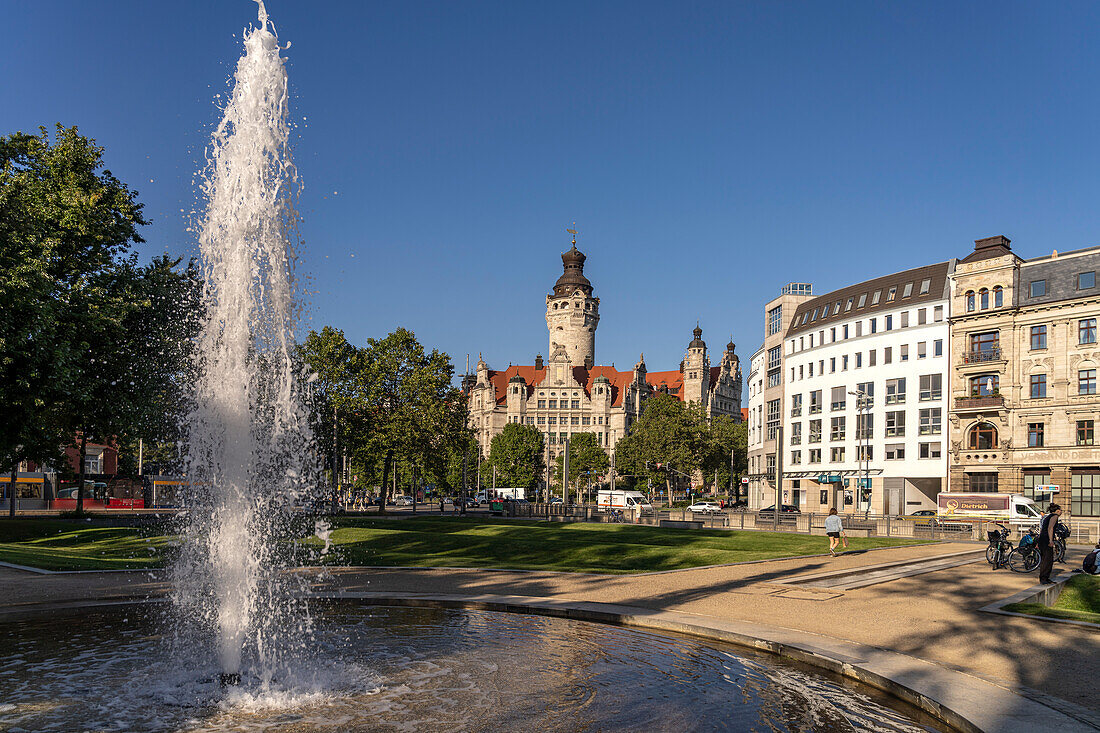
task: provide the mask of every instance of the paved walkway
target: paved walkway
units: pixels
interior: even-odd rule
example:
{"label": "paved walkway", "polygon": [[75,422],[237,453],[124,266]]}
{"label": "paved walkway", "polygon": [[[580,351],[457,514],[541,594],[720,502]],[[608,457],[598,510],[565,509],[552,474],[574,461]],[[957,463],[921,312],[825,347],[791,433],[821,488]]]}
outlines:
{"label": "paved walkway", "polygon": [[[827,571],[875,566],[903,560],[918,560],[976,549],[975,544],[944,544],[846,554],[834,559],[827,556],[630,576],[604,576],[561,573],[458,569],[385,569],[337,568],[313,581],[316,591],[523,596],[607,603],[704,615],[725,621],[743,621],[797,630],[908,654],[977,676],[1012,689],[1022,685],[1100,713],[1096,683],[1100,657],[1100,633],[1090,629],[982,613],[977,609],[1035,584],[1035,578],[1003,570],[993,572],[985,562],[970,563],[850,589],[820,588],[790,582]],[[0,610],[29,612],[50,606],[159,595],[165,591],[159,575],[146,572],[37,575],[0,568]],[[1072,552],[1061,572],[1079,566],[1084,552]]]}

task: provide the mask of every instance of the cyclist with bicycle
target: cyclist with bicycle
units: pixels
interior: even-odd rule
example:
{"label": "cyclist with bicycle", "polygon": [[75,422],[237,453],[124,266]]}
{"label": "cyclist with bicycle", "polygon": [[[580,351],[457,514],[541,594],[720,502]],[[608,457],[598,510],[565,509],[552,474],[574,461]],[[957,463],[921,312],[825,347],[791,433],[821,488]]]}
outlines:
{"label": "cyclist with bicycle", "polygon": [[1040,584],[1052,584],[1050,576],[1053,566],[1055,550],[1055,528],[1063,509],[1056,503],[1051,503],[1047,513],[1042,519],[1036,544],[1040,552],[1039,579]]}

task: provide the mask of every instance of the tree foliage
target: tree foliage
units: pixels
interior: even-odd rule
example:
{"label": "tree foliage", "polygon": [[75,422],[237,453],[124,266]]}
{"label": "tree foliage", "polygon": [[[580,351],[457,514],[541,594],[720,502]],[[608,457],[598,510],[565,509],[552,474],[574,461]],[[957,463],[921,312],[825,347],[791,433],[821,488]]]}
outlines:
{"label": "tree foliage", "polygon": [[702,466],[704,482],[713,483],[717,472],[717,482],[715,489],[720,493],[737,493],[736,484],[747,469],[747,424],[737,423],[730,416],[719,416],[711,419],[704,429],[704,450]]}
{"label": "tree foliage", "polygon": [[[602,475],[608,468],[610,464],[608,455],[598,442],[596,433],[574,433],[569,439],[569,482],[575,485],[582,477]],[[557,468],[557,476],[561,476],[565,456],[560,455],[556,458]]]}
{"label": "tree foliage", "polygon": [[198,319],[181,316],[182,310],[194,314],[197,278],[192,267],[177,271],[178,262],[162,258],[140,268],[129,248],[142,240],[137,229],[146,223],[136,193],[103,168],[103,149],[77,131],[58,125],[52,140],[44,127],[38,135],[19,133],[0,138],[0,399],[6,415],[0,430],[0,460],[7,469],[26,459],[61,466],[63,449],[78,431],[107,441],[150,430],[152,439],[166,436],[180,404],[181,352],[189,347],[188,334]]}
{"label": "tree foliage", "polygon": [[535,426],[518,423],[508,423],[502,431],[492,439],[488,464],[490,475],[493,468],[497,469],[496,484],[501,487],[514,487],[534,489],[542,475],[545,465],[543,457],[543,435]]}

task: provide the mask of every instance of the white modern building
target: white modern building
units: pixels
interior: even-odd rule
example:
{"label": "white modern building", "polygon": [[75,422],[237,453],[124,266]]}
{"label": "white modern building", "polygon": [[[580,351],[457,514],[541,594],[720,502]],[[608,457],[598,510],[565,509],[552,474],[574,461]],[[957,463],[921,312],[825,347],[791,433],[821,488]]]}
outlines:
{"label": "white modern building", "polygon": [[[870,509],[872,513],[904,514],[935,506],[937,493],[946,489],[950,342],[950,277],[954,268],[954,259],[860,283],[802,302],[784,335],[782,436],[780,469],[784,503],[798,505],[805,511],[826,511],[831,507],[851,511]],[[770,416],[762,415],[766,431]]]}

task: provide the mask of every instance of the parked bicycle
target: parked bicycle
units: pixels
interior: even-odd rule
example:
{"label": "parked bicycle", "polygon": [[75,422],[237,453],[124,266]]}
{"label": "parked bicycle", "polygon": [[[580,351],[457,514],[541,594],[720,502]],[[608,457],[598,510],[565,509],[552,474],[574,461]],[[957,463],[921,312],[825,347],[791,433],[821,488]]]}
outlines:
{"label": "parked bicycle", "polygon": [[1065,563],[1065,558],[1067,541],[1071,534],[1070,526],[1060,521],[1055,525],[1054,534],[1054,561],[1060,563]]}
{"label": "parked bicycle", "polygon": [[988,530],[987,535],[989,542],[986,552],[986,559],[994,570],[1008,566],[1008,558],[1013,549],[1013,544],[1008,540],[1009,529],[1002,524],[993,521],[993,524],[1000,529]]}
{"label": "parked bicycle", "polygon": [[619,509],[610,509],[608,512],[608,521],[611,523],[626,523],[624,511]]}
{"label": "parked bicycle", "polygon": [[1007,561],[1009,568],[1015,572],[1028,573],[1035,571],[1038,567],[1040,562],[1040,553],[1037,545],[1038,527],[1032,527],[1029,531],[1023,534],[1018,545],[1010,551]]}

